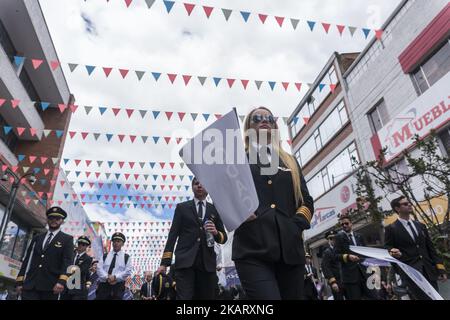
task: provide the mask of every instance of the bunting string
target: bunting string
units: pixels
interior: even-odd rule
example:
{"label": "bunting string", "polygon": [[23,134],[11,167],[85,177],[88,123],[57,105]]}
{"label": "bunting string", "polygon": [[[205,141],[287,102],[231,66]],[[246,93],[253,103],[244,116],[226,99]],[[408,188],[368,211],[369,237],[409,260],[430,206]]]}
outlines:
{"label": "bunting string", "polygon": [[[188,17],[193,17],[197,15],[203,16],[210,21],[215,17],[222,16],[227,23],[231,21],[240,21],[247,25],[249,21],[254,20],[262,25],[266,25],[287,30],[297,30],[300,22],[304,24],[306,30],[313,32],[321,32],[326,35],[330,34],[330,30],[335,30],[341,38],[348,29],[348,34],[353,38],[356,32],[360,29],[360,34],[366,39],[371,35],[375,35],[376,39],[380,40],[383,34],[383,30],[364,27],[357,27],[341,24],[334,24],[323,22],[276,15],[270,15],[265,13],[261,13],[238,9],[229,9],[190,3],[165,0],[157,2],[162,4],[157,6],[169,14],[173,13],[174,8],[184,11]],[[133,7],[137,3],[145,3],[149,11],[154,7],[156,0],[121,0],[125,8]],[[321,25],[322,28],[316,28],[316,25]],[[237,16],[237,18],[232,18],[232,15]],[[98,2],[100,0],[90,0]],[[106,0],[106,4],[111,1]],[[146,6],[140,6],[143,8]]]}

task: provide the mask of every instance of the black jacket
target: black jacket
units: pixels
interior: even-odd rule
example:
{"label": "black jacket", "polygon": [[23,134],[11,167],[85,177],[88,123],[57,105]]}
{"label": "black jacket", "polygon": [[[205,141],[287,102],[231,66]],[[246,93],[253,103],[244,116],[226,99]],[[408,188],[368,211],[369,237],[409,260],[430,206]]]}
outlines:
{"label": "black jacket", "polygon": [[445,269],[435,250],[425,225],[417,221],[413,221],[415,227],[418,232],[418,238],[417,242],[414,242],[410,235],[399,220],[396,220],[395,222],[385,228],[385,247],[389,250],[393,248],[399,249],[402,254],[399,260],[411,266],[422,273],[423,273],[424,268],[430,280],[435,281],[438,279],[439,273],[445,273]]}
{"label": "black jacket", "polygon": [[285,170],[279,169],[275,174],[270,176],[261,174],[261,164],[250,164],[250,166],[259,201],[259,206],[256,211],[257,218],[249,222],[245,222],[235,230],[232,249],[232,260],[254,259],[271,262],[283,260],[288,265],[304,264],[305,258],[302,235],[302,231],[310,228],[310,222],[314,211],[313,200],[308,191],[305,180],[301,174],[301,192],[305,203],[296,203],[295,199],[291,173],[281,161],[279,166]]}
{"label": "black jacket", "polygon": [[[152,287],[152,282],[149,283],[145,282],[144,283],[141,287],[140,292],[140,296],[142,297],[146,297],[146,298],[150,297],[154,295]],[[148,286],[150,286],[150,296],[148,293]]]}
{"label": "black jacket", "polygon": [[[335,237],[335,249],[338,259],[341,263],[342,277],[342,283],[357,283],[361,279],[361,275],[363,280],[367,277],[366,272],[366,268],[358,262],[353,262],[348,259],[348,254],[357,255],[357,254],[350,251],[349,247],[351,244],[348,236],[344,231],[340,231]],[[366,246],[364,239],[360,233],[354,232],[353,233],[356,241],[356,245],[361,246]]]}
{"label": "black jacket", "polygon": [[[42,249],[44,239],[47,233],[44,233],[34,237],[29,246],[16,281],[17,286],[22,286],[26,290],[52,291],[56,283],[65,285],[69,275],[66,270],[73,262],[73,237],[60,231],[54,237],[46,250]],[[29,269],[27,273],[26,272],[29,263]]]}
{"label": "black jacket", "polygon": [[[88,291],[86,286],[87,284],[91,285],[90,278],[90,272],[89,270],[91,266],[93,260],[94,259],[85,253],[77,260],[79,261],[75,261],[76,265],[80,268],[81,281],[81,288],[79,289],[66,290],[68,291],[67,293],[72,295],[79,294],[87,294]],[[77,254],[74,250],[74,260]]]}
{"label": "black jacket", "polygon": [[[174,269],[188,268],[193,266],[199,249],[202,250],[202,254],[205,270],[208,272],[216,272],[216,254],[213,247],[208,247],[206,243],[206,233],[203,228],[203,223],[198,217],[194,200],[179,203],[176,207],[172,224],[169,233],[163,256],[162,255],[161,265],[170,266],[172,259],[173,251],[175,244],[178,238],[177,245],[175,251],[175,262]],[[207,203],[204,221],[211,220],[215,225],[218,233],[215,237],[215,241],[220,244],[224,244],[227,240],[227,236],[221,218],[214,205]]]}
{"label": "black jacket", "polygon": [[341,275],[340,264],[338,256],[335,249],[329,246],[323,253],[323,257],[322,259],[321,266],[324,276],[327,280],[330,285],[335,282],[341,282]]}

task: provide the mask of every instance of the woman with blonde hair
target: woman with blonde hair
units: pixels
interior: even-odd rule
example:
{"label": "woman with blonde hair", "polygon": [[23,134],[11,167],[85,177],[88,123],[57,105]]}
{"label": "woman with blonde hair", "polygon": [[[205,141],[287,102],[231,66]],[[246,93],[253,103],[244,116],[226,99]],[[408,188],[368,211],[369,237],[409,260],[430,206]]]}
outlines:
{"label": "woman with blonde hair", "polygon": [[258,107],[250,112],[245,119],[244,126],[245,146],[249,159],[250,166],[259,201],[259,206],[253,215],[235,231],[232,250],[232,256],[242,285],[249,299],[272,300],[287,299],[291,300],[302,299],[304,278],[305,258],[302,235],[303,230],[310,228],[310,222],[314,211],[313,200],[309,193],[299,165],[295,158],[281,148],[277,124],[270,110],[264,107]]}

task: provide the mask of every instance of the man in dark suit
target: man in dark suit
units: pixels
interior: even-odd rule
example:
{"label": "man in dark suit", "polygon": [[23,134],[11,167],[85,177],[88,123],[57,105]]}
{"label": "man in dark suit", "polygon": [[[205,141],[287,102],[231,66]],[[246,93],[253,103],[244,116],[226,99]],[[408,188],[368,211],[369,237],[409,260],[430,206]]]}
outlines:
{"label": "man in dark suit", "polygon": [[61,207],[52,207],[46,211],[48,227],[47,232],[34,237],[29,246],[16,281],[17,290],[23,300],[57,300],[65,287],[66,282],[69,276],[67,268],[73,263],[73,237],[59,230],[68,214]]}
{"label": "man in dark suit", "polygon": [[311,257],[312,256],[308,253],[305,254],[306,261],[305,265],[304,288],[304,296],[305,300],[319,300],[318,296],[318,292],[316,286],[316,282],[318,278],[317,271],[315,267],[313,266]]}
{"label": "man in dark suit", "polygon": [[[423,275],[436,290],[438,290],[437,280],[447,281],[445,268],[438,256],[428,233],[426,226],[422,223],[410,219],[410,216],[413,212],[413,207],[406,197],[399,197],[391,201],[391,207],[399,216],[395,222],[385,228],[385,246],[389,251],[392,256],[414,268],[423,274]],[[424,300],[431,299],[418,287],[414,283],[409,277],[399,270],[399,272],[402,276],[402,280],[407,284],[409,292],[413,299]]]}
{"label": "man in dark suit", "polygon": [[140,292],[140,296],[142,300],[154,300],[154,294],[152,291],[152,274],[153,273],[149,272],[145,274],[145,281],[141,287]]}
{"label": "man in dark suit", "polygon": [[328,246],[323,253],[321,266],[324,276],[328,282],[331,288],[334,300],[343,300],[343,290],[341,282],[341,270],[339,259],[335,249],[335,245],[334,238],[335,240],[336,231],[331,230],[326,232],[325,237],[328,242]]}
{"label": "man in dark suit", "polygon": [[173,220],[159,269],[156,274],[165,273],[167,267],[171,265],[174,246],[178,238],[177,246],[175,252],[176,257],[174,266],[175,272],[177,291],[176,300],[207,299],[212,299],[215,295],[215,289],[217,281],[216,270],[216,254],[214,250],[214,243],[207,245],[207,233],[211,234],[215,242],[223,245],[227,240],[227,236],[219,214],[213,205],[206,201],[207,192],[195,177],[192,181],[192,187],[194,195],[194,200],[179,203],[176,207]]}
{"label": "man in dark suit", "polygon": [[361,264],[362,260],[358,255],[350,253],[350,245],[357,246],[366,246],[365,242],[362,235],[352,230],[352,223],[349,216],[343,214],[339,219],[342,229],[335,237],[335,248],[338,258],[341,263],[342,275],[342,280],[344,287],[346,300],[361,300],[362,298],[371,299],[375,299],[374,293],[367,287],[367,279],[366,268]]}
{"label": "man in dark suit", "polygon": [[77,241],[78,246],[74,253],[73,265],[79,268],[80,282],[80,287],[78,288],[69,289],[70,285],[70,280],[67,286],[67,288],[63,296],[63,300],[87,300],[88,292],[88,287],[92,284],[89,280],[90,271],[89,270],[91,266],[93,259],[88,255],[86,253],[87,248],[90,246],[91,242],[88,237],[84,236],[80,236]]}

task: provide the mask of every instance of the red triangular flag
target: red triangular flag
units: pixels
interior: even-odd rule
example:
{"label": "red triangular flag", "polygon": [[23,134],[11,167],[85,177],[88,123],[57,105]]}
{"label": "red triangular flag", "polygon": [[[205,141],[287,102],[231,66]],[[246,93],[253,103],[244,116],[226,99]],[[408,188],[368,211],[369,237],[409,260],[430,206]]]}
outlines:
{"label": "red triangular flag", "polygon": [[171,138],[169,137],[164,137],[164,139],[166,142],[166,144],[169,144]]}
{"label": "red triangular flag", "polygon": [[336,84],[330,84],[330,89],[333,94],[336,87]]}
{"label": "red triangular flag", "polygon": [[379,29],[381,30],[375,30],[375,35],[378,40],[380,40],[383,34],[383,30]]}
{"label": "red triangular flag", "polygon": [[301,89],[302,83],[295,83],[295,85],[299,92]]}
{"label": "red triangular flag", "polygon": [[203,6],[204,11],[207,17],[208,18],[209,18],[214,8],[212,7],[207,6]]}
{"label": "red triangular flag", "polygon": [[328,34],[329,28],[330,28],[330,24],[328,23],[322,23],[322,25],[326,33]]}
{"label": "red triangular flag", "polygon": [[36,59],[32,59],[32,63],[33,67],[35,70],[39,68],[39,67],[43,62],[43,60]]}
{"label": "red triangular flag", "polygon": [[31,136],[35,136],[37,131],[37,129],[35,128],[30,128],[30,130]]}
{"label": "red triangular flag", "polygon": [[169,79],[171,82],[173,84],[177,76],[177,74],[167,74]]}
{"label": "red triangular flag", "polygon": [[125,0],[125,1],[127,8],[130,6],[133,0]]}
{"label": "red triangular flag", "polygon": [[263,24],[264,24],[267,18],[267,15],[263,14],[258,14],[259,18]]}
{"label": "red triangular flag", "polygon": [[181,142],[182,138],[176,138],[177,145],[178,144]]}
{"label": "red triangular flag", "polygon": [[112,108],[112,110],[115,116],[117,116],[117,115],[120,111],[122,109],[118,108]]}
{"label": "red triangular flag", "polygon": [[129,137],[132,143],[134,143],[135,139],[136,139],[136,135],[130,135]]}
{"label": "red triangular flag", "polygon": [[170,120],[172,116],[173,112],[165,112],[167,118],[170,122]]}
{"label": "red triangular flag", "polygon": [[129,71],[130,70],[124,69],[119,69],[120,74],[121,74],[123,79],[126,77]]}
{"label": "red triangular flag", "polygon": [[275,18],[279,26],[282,27],[284,21],[284,17],[275,16]]}
{"label": "red triangular flag", "polygon": [[120,134],[119,133],[118,137],[121,143],[122,141],[123,143],[123,140],[125,136],[126,135]]}
{"label": "red triangular flag", "polygon": [[343,25],[338,25],[336,26],[341,36],[342,36],[343,32],[345,28],[345,26]]}
{"label": "red triangular flag", "polygon": [[303,117],[304,124],[307,125],[310,119],[309,117]]}
{"label": "red triangular flag", "polygon": [[184,6],[188,14],[188,16],[190,16],[193,9],[194,9],[195,5],[196,4],[184,3]]}
{"label": "red triangular flag", "polygon": [[6,99],[0,99],[0,108],[6,101]]}
{"label": "red triangular flag", "polygon": [[35,156],[29,156],[30,164],[31,164],[35,161],[37,157]]}
{"label": "red triangular flag", "polygon": [[50,62],[50,66],[53,71],[55,71],[60,65],[59,61],[55,60],[51,61]]}
{"label": "red triangular flag", "polygon": [[76,110],[77,110],[78,106],[79,105],[71,105],[69,106],[73,114]]}
{"label": "red triangular flag", "polygon": [[82,138],[84,141],[85,139],[89,133],[87,132],[81,132]]}
{"label": "red triangular flag", "polygon": [[241,82],[244,88],[244,90],[246,90],[249,80],[243,80],[242,78]]}
{"label": "red triangular flag", "polygon": [[20,104],[20,100],[18,99],[13,99],[12,101],[11,99],[11,104],[14,109]]}
{"label": "red triangular flag", "polygon": [[134,111],[134,109],[126,109],[127,114],[129,118],[130,118]]}
{"label": "red triangular flag", "polygon": [[67,107],[65,104],[58,104],[58,107],[61,113],[65,112],[64,111]]}
{"label": "red triangular flag", "polygon": [[227,81],[230,89],[232,87],[235,81],[235,79],[227,79]]}
{"label": "red triangular flag", "polygon": [[282,82],[282,86],[284,87],[285,91],[287,91],[289,84],[289,82]]}
{"label": "red triangular flag", "polygon": [[178,112],[178,115],[180,119],[180,121],[183,121],[183,119],[186,113],[184,112]]}
{"label": "red triangular flag", "polygon": [[21,127],[17,127],[17,131],[20,137],[22,135],[25,130],[25,128]]}
{"label": "red triangular flag", "polygon": [[187,86],[191,78],[191,76],[189,75],[184,75],[182,76],[185,84],[185,86]]}
{"label": "red triangular flag", "polygon": [[103,71],[104,71],[106,77],[110,77],[109,76],[112,70],[112,68],[108,67],[103,67]]}

